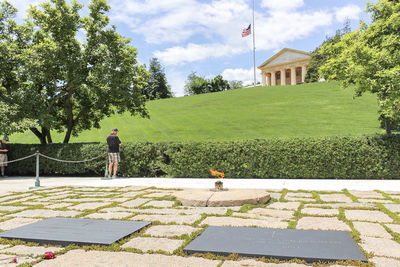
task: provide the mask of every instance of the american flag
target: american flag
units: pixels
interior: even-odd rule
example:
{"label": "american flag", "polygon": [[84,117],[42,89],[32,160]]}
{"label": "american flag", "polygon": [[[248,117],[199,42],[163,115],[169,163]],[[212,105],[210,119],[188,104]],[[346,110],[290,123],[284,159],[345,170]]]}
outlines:
{"label": "american flag", "polygon": [[247,28],[243,29],[242,33],[242,37],[245,37],[251,34],[251,23]]}

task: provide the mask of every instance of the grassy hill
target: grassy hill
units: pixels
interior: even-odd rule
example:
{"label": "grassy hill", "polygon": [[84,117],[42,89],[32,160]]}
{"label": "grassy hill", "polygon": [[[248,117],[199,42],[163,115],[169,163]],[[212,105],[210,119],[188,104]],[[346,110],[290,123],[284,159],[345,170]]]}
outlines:
{"label": "grassy hill", "polygon": [[[353,98],[354,93],[352,88],[343,89],[335,82],[289,86],[245,88],[223,92],[151,101],[146,104],[152,119],[133,118],[129,114],[117,115],[104,119],[101,123],[101,129],[93,129],[82,133],[77,137],[71,138],[71,142],[83,142],[104,141],[112,128],[116,127],[120,130],[119,135],[122,141],[152,141],[215,140],[259,139],[273,137],[353,135],[358,135],[384,132],[379,127],[377,111],[377,102],[375,96],[369,94],[359,98]],[[29,131],[23,134],[15,134],[11,136],[11,141],[17,143],[37,143],[38,139]],[[63,139],[63,134],[52,132],[53,140],[60,143]]]}

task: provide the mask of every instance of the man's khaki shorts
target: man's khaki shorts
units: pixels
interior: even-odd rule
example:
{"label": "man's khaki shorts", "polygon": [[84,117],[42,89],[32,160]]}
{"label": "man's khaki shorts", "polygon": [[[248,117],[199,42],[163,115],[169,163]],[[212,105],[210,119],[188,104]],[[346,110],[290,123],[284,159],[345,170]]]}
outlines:
{"label": "man's khaki shorts", "polygon": [[108,153],[109,161],[109,163],[113,163],[120,162],[120,153]]}
{"label": "man's khaki shorts", "polygon": [[7,154],[0,154],[0,166],[7,166],[7,163],[3,163],[6,162],[8,161],[8,157]]}

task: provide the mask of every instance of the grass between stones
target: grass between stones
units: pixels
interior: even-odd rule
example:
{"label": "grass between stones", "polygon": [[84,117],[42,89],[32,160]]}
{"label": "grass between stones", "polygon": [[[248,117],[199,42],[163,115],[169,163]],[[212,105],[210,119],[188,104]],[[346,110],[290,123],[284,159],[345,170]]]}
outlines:
{"label": "grass between stones", "polygon": [[244,206],[243,204],[239,210],[239,212],[245,213],[255,208],[264,208],[268,205],[266,204],[244,204]]}
{"label": "grass between stones", "polygon": [[395,221],[393,222],[400,223],[400,216],[386,208],[382,203],[377,203],[375,204],[379,209],[379,210],[385,213]]}
{"label": "grass between stones", "polygon": [[[153,187],[130,191],[138,191],[140,194],[128,197],[124,196],[128,191],[121,188],[110,190],[103,189],[86,191],[82,189],[70,187],[60,187],[57,188],[31,192],[30,194],[23,193],[15,194],[10,194],[0,197],[0,203],[2,206],[21,206],[26,208],[16,211],[1,212],[4,215],[12,215],[23,210],[46,209],[64,211],[68,211],[77,205],[84,203],[89,203],[93,201],[86,201],[72,202],[70,207],[50,208],[47,207],[49,203],[62,203],[68,200],[50,200],[42,204],[27,205],[30,200],[26,197],[34,196],[42,198],[51,197],[57,194],[77,194],[76,199],[92,198],[102,200],[98,202],[109,201],[113,203],[98,208],[82,210],[75,218],[81,218],[94,213],[106,213],[103,209],[123,206],[124,202],[144,197],[152,193],[162,190]],[[342,194],[350,198],[353,203],[359,203],[358,198],[345,189],[341,192],[311,191],[300,190],[296,191],[282,189],[279,200],[271,198],[267,204],[253,205],[245,204],[238,211],[244,215],[249,211],[255,208],[268,208],[269,205],[275,202],[299,202],[300,204],[293,214],[293,218],[286,220],[281,220],[288,222],[288,229],[296,229],[298,221],[304,216],[331,217],[337,217],[334,215],[319,215],[303,214],[302,211],[305,206],[311,204],[316,207],[320,204],[341,203],[332,201],[328,202],[321,200],[320,194]],[[237,261],[245,258],[240,257],[236,254],[225,256],[220,256],[212,254],[202,254],[186,255],[183,250],[186,246],[206,229],[207,225],[200,224],[209,216],[220,217],[236,217],[245,219],[249,219],[244,216],[233,216],[234,209],[228,208],[225,214],[220,214],[204,213],[200,214],[200,218],[192,223],[181,223],[185,225],[202,228],[190,234],[185,234],[173,236],[156,236],[159,238],[163,238],[183,240],[183,244],[171,253],[157,249],[146,251],[146,254],[151,254],[174,255],[186,257],[193,256],[222,261],[217,265],[220,266],[226,261],[231,260]],[[152,224],[129,236],[109,246],[81,246],[70,245],[55,253],[57,256],[66,253],[71,250],[80,248],[86,250],[111,251],[121,251],[144,254],[144,252],[136,248],[125,248],[121,247],[135,237],[153,237],[145,233],[151,226],[162,225],[179,225],[175,222],[162,223],[159,221],[152,221]],[[374,203],[373,207],[338,207],[339,212],[337,218],[349,226],[351,230],[350,234],[359,246],[361,250],[369,260],[375,255],[372,253],[368,253],[360,247],[361,238],[360,234],[354,227],[352,221],[347,219],[345,215],[345,210],[378,210],[388,215],[394,220],[394,224],[400,224],[400,220],[399,215],[389,210],[381,203]],[[134,209],[143,210],[139,212],[132,212],[132,215],[117,220],[134,220],[135,215],[146,214],[147,209],[165,209],[161,207],[144,206],[150,201],[175,201],[174,207],[165,207],[171,210],[182,203],[177,202],[175,197],[167,195],[162,197],[147,197],[149,200]],[[345,266],[349,265],[353,266],[368,267],[375,265],[372,263],[367,263],[348,261],[328,263],[322,263],[306,264],[312,266],[324,266],[336,264]],[[28,243],[18,240],[14,240],[0,239],[0,244],[13,246],[17,245],[34,246],[38,246],[38,244],[32,243]],[[306,199],[290,200],[285,199],[288,193],[311,193],[310,202]],[[274,259],[258,258],[254,260],[269,263],[296,263],[305,264],[305,262],[300,260],[295,259],[290,261],[281,261]],[[380,223],[392,236],[395,241],[400,243],[400,234],[393,231],[384,223]],[[21,264],[19,266],[29,267],[43,260],[45,256],[41,255],[33,262]],[[377,191],[393,203],[400,204],[397,200],[392,198],[390,195],[380,191]],[[15,218],[10,216],[9,218],[0,218],[0,223]],[[113,201],[113,198],[119,198],[127,199],[123,201]],[[19,197],[26,199],[7,204],[7,202],[17,201]],[[321,208],[326,209],[333,208],[329,206],[318,206]],[[184,207],[181,214],[188,210],[188,207]],[[7,197],[12,197],[2,202],[1,199]],[[96,193],[107,193],[107,195],[96,195]],[[373,199],[369,200],[372,204]],[[165,189],[170,191],[174,189]]]}
{"label": "grass between stones", "polygon": [[279,202],[287,202],[289,201],[285,199],[287,192],[288,194],[288,189],[285,189],[285,187],[282,191],[282,193],[280,197]]}
{"label": "grass between stones", "polygon": [[229,208],[226,213],[225,216],[232,216],[234,211],[233,210]]}
{"label": "grass between stones", "polygon": [[[349,232],[351,236],[354,240],[359,248],[367,259],[367,260],[373,258],[374,256],[374,254],[373,253],[369,253],[363,249],[360,245],[361,239],[361,234],[355,228],[352,222],[353,221],[348,220],[345,215],[345,209],[343,208],[339,208],[339,212],[338,219],[349,225],[352,231],[350,232]],[[358,262],[362,265],[359,266],[373,266],[375,265],[370,265],[371,263],[366,264],[368,265],[363,265],[366,263]]]}
{"label": "grass between stones", "polygon": [[198,227],[203,220],[207,218],[208,215],[204,213],[202,213],[201,216],[202,217],[191,224],[190,225],[190,226],[197,227]]}
{"label": "grass between stones", "polygon": [[342,192],[351,199],[352,199],[353,202],[357,203],[359,202],[358,198],[350,193],[349,192],[347,189],[343,189]]}
{"label": "grass between stones", "polygon": [[323,202],[320,198],[319,194],[315,191],[310,192],[312,193],[313,197],[316,201],[316,203],[323,203]]}
{"label": "grass between stones", "polygon": [[389,231],[389,234],[391,234],[393,238],[393,240],[400,244],[400,234],[393,231],[388,227],[382,223],[380,223],[385,229],[388,233]]}
{"label": "grass between stones", "polygon": [[297,224],[299,219],[304,216],[301,212],[301,208],[302,210],[304,206],[304,202],[299,202],[301,203],[297,210],[294,212],[293,216],[294,218],[287,223],[289,223],[287,228],[290,229],[296,229]]}
{"label": "grass between stones", "polygon": [[389,200],[395,202],[396,204],[400,204],[400,199],[397,199],[393,198],[388,194],[382,191],[378,190],[375,191],[383,195],[384,197],[385,195],[386,200]]}
{"label": "grass between stones", "polygon": [[153,198],[153,200],[160,201],[176,201],[176,197],[174,196],[166,196],[162,197],[157,197]]}
{"label": "grass between stones", "polygon": [[175,256],[176,255],[183,256],[188,256],[184,253],[183,249],[191,242],[196,238],[202,233],[206,230],[207,226],[202,226],[200,230],[194,232],[190,235],[185,235],[185,240],[181,246],[174,251]]}

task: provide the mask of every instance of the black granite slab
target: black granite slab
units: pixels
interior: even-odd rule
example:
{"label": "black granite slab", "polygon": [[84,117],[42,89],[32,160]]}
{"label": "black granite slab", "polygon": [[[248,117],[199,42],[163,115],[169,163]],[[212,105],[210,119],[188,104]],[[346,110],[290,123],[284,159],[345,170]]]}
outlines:
{"label": "black granite slab", "polygon": [[111,220],[79,219],[73,218],[50,218],[0,233],[0,237],[10,239],[17,239],[29,242],[35,242],[41,244],[61,245],[66,246],[70,244],[83,245],[109,245],[140,230],[150,224],[150,222]]}
{"label": "black granite slab", "polygon": [[367,262],[367,260],[357,245],[348,232],[344,231],[330,231],[308,230],[284,229],[251,228],[247,227],[237,227],[209,226],[204,232],[183,249],[187,254],[200,253],[211,253],[226,256],[233,253],[246,257],[259,257],[272,258],[282,260],[289,260],[295,258],[304,260],[307,262],[329,262],[341,260],[357,260]]}

